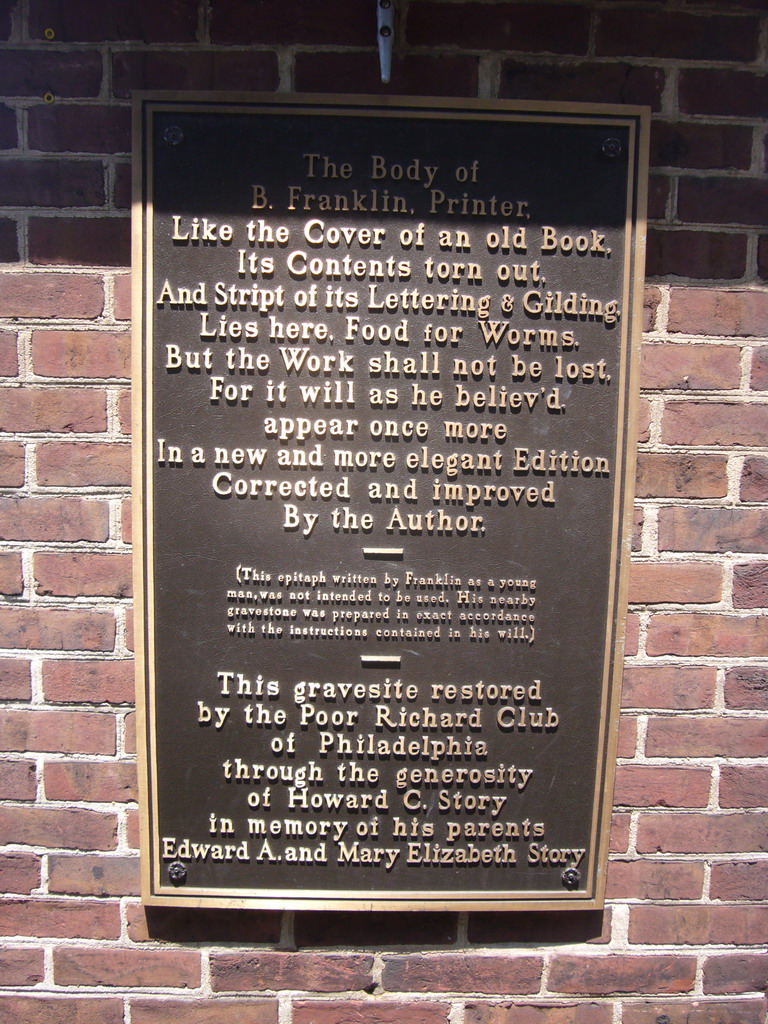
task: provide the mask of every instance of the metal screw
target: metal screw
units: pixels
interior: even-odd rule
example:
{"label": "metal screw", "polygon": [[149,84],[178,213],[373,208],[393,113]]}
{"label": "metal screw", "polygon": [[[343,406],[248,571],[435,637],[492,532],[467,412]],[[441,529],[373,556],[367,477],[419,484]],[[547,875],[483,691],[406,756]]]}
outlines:
{"label": "metal screw", "polygon": [[389,9],[391,6],[391,0],[380,0],[379,6],[383,9]]}
{"label": "metal screw", "polygon": [[392,33],[392,29],[386,25],[381,27],[380,34],[384,37],[389,37]]}
{"label": "metal screw", "polygon": [[49,91],[44,94],[43,99],[46,104],[53,104],[55,101],[55,95]]}
{"label": "metal screw", "polygon": [[610,159],[614,159],[619,156],[622,151],[622,146],[620,140],[615,138],[607,138],[602,145],[602,151],[604,155]]}
{"label": "metal screw", "polygon": [[183,885],[187,878],[187,870],[185,864],[179,861],[174,861],[169,865],[168,870],[169,879],[174,886]]}
{"label": "metal screw", "polygon": [[46,40],[52,41],[55,37],[55,32],[53,28],[46,28],[43,33]]}
{"label": "metal screw", "polygon": [[571,867],[564,870],[561,877],[563,885],[568,889],[572,890],[578,887],[580,880],[580,873],[576,868]]}
{"label": "metal screw", "polygon": [[179,126],[170,126],[164,131],[163,138],[168,145],[175,146],[180,145],[184,138],[184,135]]}
{"label": "metal screw", "polygon": [[671,1020],[669,1016],[665,1014],[663,1014],[656,1017],[656,1024],[671,1024]]}

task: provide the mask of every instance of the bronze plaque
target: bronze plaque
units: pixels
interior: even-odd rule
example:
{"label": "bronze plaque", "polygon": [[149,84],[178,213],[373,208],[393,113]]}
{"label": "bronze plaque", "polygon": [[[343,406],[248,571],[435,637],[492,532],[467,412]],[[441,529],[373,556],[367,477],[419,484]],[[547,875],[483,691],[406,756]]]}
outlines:
{"label": "bronze plaque", "polygon": [[641,109],[399,99],[144,95],[136,103],[135,284],[135,412],[137,647],[143,787],[143,894],[153,904],[370,909],[593,908],[602,905],[615,750],[633,464],[633,345],[640,318],[645,179],[645,114]]}

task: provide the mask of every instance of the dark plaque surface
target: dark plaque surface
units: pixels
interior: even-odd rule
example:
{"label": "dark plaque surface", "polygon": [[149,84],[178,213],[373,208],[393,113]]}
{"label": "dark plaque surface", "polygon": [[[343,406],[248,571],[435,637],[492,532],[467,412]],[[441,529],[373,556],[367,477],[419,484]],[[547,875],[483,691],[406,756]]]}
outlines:
{"label": "dark plaque surface", "polygon": [[143,751],[143,891],[148,902],[306,907],[593,907],[601,905],[612,784],[633,439],[632,352],[641,295],[645,117],[639,109],[229,97],[207,100],[145,95],[136,105],[136,449],[139,702]]}

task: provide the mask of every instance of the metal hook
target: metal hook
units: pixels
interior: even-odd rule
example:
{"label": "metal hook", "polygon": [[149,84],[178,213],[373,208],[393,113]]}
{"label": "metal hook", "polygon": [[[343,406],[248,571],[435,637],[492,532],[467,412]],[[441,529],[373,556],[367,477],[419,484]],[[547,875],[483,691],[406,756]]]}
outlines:
{"label": "metal hook", "polygon": [[382,84],[386,84],[390,82],[393,43],[394,37],[394,23],[395,15],[394,0],[376,0],[377,10],[377,32]]}

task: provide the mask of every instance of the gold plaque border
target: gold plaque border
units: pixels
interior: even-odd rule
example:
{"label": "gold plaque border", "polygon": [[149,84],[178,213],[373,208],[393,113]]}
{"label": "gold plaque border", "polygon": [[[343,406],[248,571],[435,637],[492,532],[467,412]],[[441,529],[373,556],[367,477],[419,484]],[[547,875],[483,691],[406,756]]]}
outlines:
{"label": "gold plaque border", "polygon": [[[288,910],[435,911],[594,910],[603,908],[615,769],[627,601],[635,471],[639,352],[642,324],[650,115],[650,108],[618,105],[357,95],[141,92],[133,97],[132,289],[133,553],[136,680],[141,839],[141,894],[144,905],[201,908]],[[154,564],[151,529],[153,500],[149,445],[152,440],[152,369],[144,349],[151,350],[153,291],[151,252],[152,222],[152,120],[157,113],[201,111],[240,112],[255,110],[276,115],[429,117],[454,120],[535,121],[628,128],[629,137],[625,239],[619,392],[615,462],[614,511],[598,748],[592,821],[592,852],[587,890],[573,893],[486,891],[369,891],[287,890],[210,890],[185,886],[182,890],[163,883],[160,874],[157,791],[152,781],[157,775],[153,662],[155,645],[153,596]]]}

